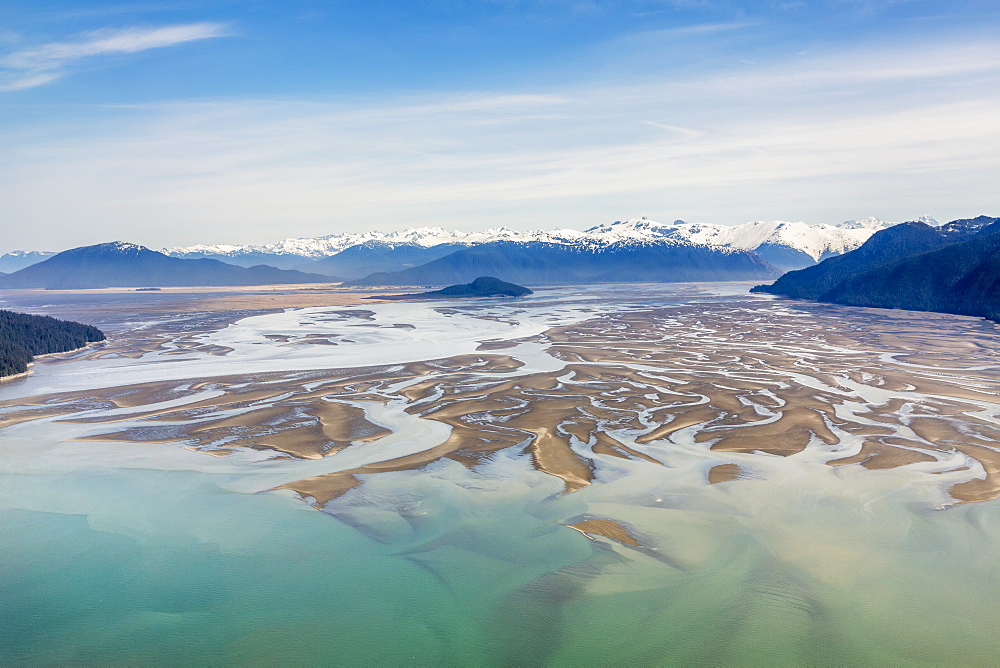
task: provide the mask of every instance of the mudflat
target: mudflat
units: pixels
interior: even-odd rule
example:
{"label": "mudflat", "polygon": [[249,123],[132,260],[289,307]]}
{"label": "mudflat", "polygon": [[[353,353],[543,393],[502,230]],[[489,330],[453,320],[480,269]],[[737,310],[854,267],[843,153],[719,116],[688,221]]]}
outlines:
{"label": "mudflat", "polygon": [[[511,447],[528,454],[536,468],[561,480],[568,494],[596,483],[601,469],[617,458],[645,466],[662,466],[682,452],[702,457],[705,484],[735,481],[753,485],[754,458],[809,453],[831,467],[860,466],[873,470],[939,462],[952,475],[965,470],[967,478],[947,490],[956,502],[983,501],[1000,497],[1000,362],[993,325],[969,318],[730,299],[711,303],[640,308],[593,314],[534,336],[502,340],[485,336],[474,353],[394,365],[203,377],[17,398],[0,403],[0,426],[44,418],[106,427],[77,437],[88,441],[175,442],[217,456],[242,448],[273,452],[276,457],[332,460],[330,472],[282,485],[318,502],[327,502],[359,484],[360,476],[419,468],[446,457],[471,468]],[[235,348],[213,342],[211,334],[272,303],[322,305],[353,328],[380,327],[368,309],[337,310],[370,294],[301,290],[290,296],[283,285],[269,291],[241,290],[229,295],[184,293],[183,301],[154,302],[150,312],[172,305],[175,318],[112,334],[108,342],[77,354],[43,360],[41,364],[187,355],[228,357]],[[395,432],[370,414],[374,405],[399,407],[414,419],[446,424],[447,438],[380,454],[379,441]],[[293,330],[262,335],[261,344],[279,351],[310,343],[349,346],[355,339]],[[557,362],[553,371],[533,372],[517,354],[526,345]],[[365,452],[361,466],[336,466],[338,452]],[[474,317],[493,324],[512,317],[466,309]],[[461,305],[436,308],[443,320],[462,311]]]}

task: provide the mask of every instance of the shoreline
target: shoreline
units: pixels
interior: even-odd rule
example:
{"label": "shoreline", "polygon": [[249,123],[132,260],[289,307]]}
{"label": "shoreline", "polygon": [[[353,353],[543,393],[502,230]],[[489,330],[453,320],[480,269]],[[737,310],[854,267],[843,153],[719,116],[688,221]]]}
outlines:
{"label": "shoreline", "polygon": [[103,341],[90,342],[83,346],[73,349],[65,351],[60,351],[35,355],[32,356],[32,361],[27,364],[27,370],[21,373],[4,376],[0,374],[0,384],[10,381],[29,377],[33,371],[32,367],[36,365],[38,360],[51,357],[58,355],[65,355],[82,351],[87,349],[97,344],[107,343],[107,336]]}

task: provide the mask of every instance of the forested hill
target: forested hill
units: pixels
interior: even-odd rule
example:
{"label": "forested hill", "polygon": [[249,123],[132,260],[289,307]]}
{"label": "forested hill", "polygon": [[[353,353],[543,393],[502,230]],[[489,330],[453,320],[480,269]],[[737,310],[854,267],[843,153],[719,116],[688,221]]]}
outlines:
{"label": "forested hill", "polygon": [[388,296],[380,295],[369,297],[369,299],[434,299],[520,297],[531,295],[533,291],[525,287],[503,281],[493,277],[479,277],[470,283],[449,286],[440,290],[413,294],[393,295]]}
{"label": "forested hill", "polygon": [[96,327],[70,321],[65,321],[46,316],[39,316],[0,310],[0,377],[24,373],[35,355],[69,351],[82,347],[89,343],[104,340],[106,335]]}
{"label": "forested hill", "polygon": [[848,305],[930,311],[985,317],[1000,321],[1000,219],[981,216],[974,219],[958,220],[937,228],[918,223],[907,223],[875,234],[859,249],[803,270],[788,272],[772,285],[755,287],[753,291]]}

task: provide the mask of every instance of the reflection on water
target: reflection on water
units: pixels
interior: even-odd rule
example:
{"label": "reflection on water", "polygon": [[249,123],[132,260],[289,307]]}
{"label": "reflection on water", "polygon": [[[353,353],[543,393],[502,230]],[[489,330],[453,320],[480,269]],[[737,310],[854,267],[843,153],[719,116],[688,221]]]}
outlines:
{"label": "reflection on water", "polygon": [[[178,362],[154,363],[155,351],[133,360],[83,360],[46,371],[44,383],[5,388],[0,462],[0,663],[297,663],[490,665],[851,664],[989,665],[1000,650],[995,602],[1000,594],[1000,506],[994,501],[956,505],[948,490],[971,479],[988,487],[992,431],[997,426],[995,336],[991,324],[932,315],[934,333],[904,313],[877,320],[862,311],[733,297],[700,297],[696,307],[667,287],[644,287],[601,310],[586,293],[465,308],[442,320],[414,305],[378,305],[367,318],[316,319],[317,310],[260,317],[204,338],[233,350],[228,356],[194,351],[185,377]],[[293,459],[271,437],[309,427],[320,441],[330,435],[308,410],[319,399],[362,408],[364,419],[390,433],[316,458]],[[412,366],[439,341],[412,347],[362,381],[344,372],[277,373],[284,359],[291,369],[341,359],[356,365],[364,345],[448,335],[453,322],[457,362]],[[321,501],[322,514],[275,485],[333,472],[350,473],[353,481]],[[187,381],[114,392],[99,388],[150,382],[161,365],[166,379],[192,378],[191,368],[231,372],[249,360],[278,375],[237,380]],[[804,440],[765,429],[795,407],[820,416]],[[475,361],[478,340],[517,340],[486,366]],[[231,430],[224,445],[190,440],[192,425]],[[295,341],[320,333],[354,340],[360,346],[296,345]],[[14,400],[39,387],[62,393],[60,404]],[[571,461],[587,464],[585,485],[570,485]],[[403,322],[414,326],[346,330],[352,324]],[[709,485],[709,471],[726,461],[737,465]],[[183,447],[193,445],[230,451],[215,458]],[[634,536],[636,545],[622,544],[607,535]],[[227,403],[234,392],[244,392],[242,406]]]}

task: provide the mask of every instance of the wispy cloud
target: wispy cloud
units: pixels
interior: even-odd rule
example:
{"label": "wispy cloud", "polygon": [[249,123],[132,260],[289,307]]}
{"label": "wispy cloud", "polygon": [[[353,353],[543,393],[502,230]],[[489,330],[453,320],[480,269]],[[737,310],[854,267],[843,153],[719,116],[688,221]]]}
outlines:
{"label": "wispy cloud", "polygon": [[1000,202],[993,180],[1000,166],[1000,61],[991,42],[843,52],[767,66],[737,66],[711,76],[560,88],[541,94],[530,92],[436,94],[328,101],[256,100],[185,103],[114,110],[119,116],[100,127],[84,118],[71,129],[61,125],[43,140],[36,125],[22,137],[10,132],[0,154],[0,196],[7,218],[35,235],[52,221],[78,222],[41,246],[61,247],[120,236],[162,246],[207,241],[266,241],[285,236],[435,224],[471,229],[503,223],[516,227],[583,227],[630,215],[735,223],[753,219],[795,217],[816,223],[873,215],[899,220],[927,213],[944,218],[997,212]]}
{"label": "wispy cloud", "polygon": [[0,91],[16,91],[48,84],[68,74],[79,61],[96,57],[120,54],[130,54],[228,35],[228,27],[219,23],[202,22],[197,23],[146,28],[105,29],[84,34],[77,40],[51,43],[36,47],[23,49],[0,57]]}
{"label": "wispy cloud", "polygon": [[712,34],[734,32],[760,25],[761,21],[729,21],[725,22],[704,23],[652,30],[629,36],[629,39],[670,39],[682,37],[701,37]]}

